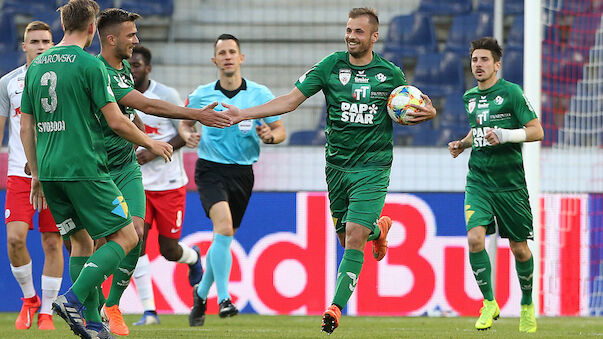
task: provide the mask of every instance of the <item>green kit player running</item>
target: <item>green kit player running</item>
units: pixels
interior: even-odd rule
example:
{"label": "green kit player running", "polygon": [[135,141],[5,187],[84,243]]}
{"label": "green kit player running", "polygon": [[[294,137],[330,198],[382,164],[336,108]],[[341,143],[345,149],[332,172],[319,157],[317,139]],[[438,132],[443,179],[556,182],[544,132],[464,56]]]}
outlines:
{"label": "green kit player running", "polygon": [[[373,52],[373,45],[379,39],[377,11],[370,8],[355,8],[349,12],[345,36],[348,52],[337,52],[329,55],[301,76],[290,93],[276,98],[265,104],[242,110],[230,105],[223,104],[235,120],[254,119],[291,112],[309,97],[322,90],[326,98],[328,111],[325,131],[326,137],[326,177],[332,215],[340,243],[346,249],[339,267],[334,299],[323,315],[322,331],[330,334],[338,327],[341,313],[354,290],[363,264],[363,251],[367,241],[373,241],[373,254],[378,261],[385,256],[387,249],[386,237],[392,222],[389,217],[380,217],[389,183],[393,152],[392,122],[387,113],[386,106],[389,95],[394,88],[407,83],[401,69]],[[424,96],[427,105],[419,109],[409,121],[414,124],[431,119],[437,114],[428,97]]]}
{"label": "green kit player running", "polygon": [[464,149],[472,147],[467,178],[465,200],[465,209],[470,263],[478,285],[484,297],[483,306],[480,311],[480,316],[475,325],[476,329],[483,330],[490,328],[494,320],[499,317],[500,310],[494,298],[491,281],[491,267],[489,258],[485,248],[485,235],[495,233],[495,222],[498,226],[501,237],[509,239],[510,246],[516,261],[516,268],[522,293],[519,331],[524,332],[535,332],[537,328],[534,307],[532,300],[533,258],[526,239],[533,239],[532,226],[532,218],[523,165],[522,150],[522,143],[542,140],[544,133],[537,116],[518,85],[499,79],[496,74],[501,66],[502,49],[494,38],[486,37],[471,42],[471,67],[473,75],[478,82],[478,86],[467,91],[463,98],[471,129],[466,137],[461,140],[449,142],[448,147],[452,157],[457,157]]}
{"label": "green kit player running", "polygon": [[[71,240],[73,257],[81,258],[80,266],[70,265],[71,275],[74,281],[72,287],[63,295],[59,296],[53,304],[53,308],[69,325],[76,334],[86,338],[109,335],[101,322],[88,322],[84,328],[82,317],[83,303],[92,295],[96,295],[95,288],[113,273],[126,254],[134,248],[138,240],[127,205],[122,194],[111,179],[107,166],[107,157],[98,112],[102,113],[108,124],[115,132],[132,142],[148,147],[156,154],[167,160],[171,158],[172,148],[169,144],[152,140],[121,114],[109,85],[107,72],[102,62],[82,50],[91,44],[96,28],[94,19],[99,10],[98,4],[90,0],[72,0],[60,8],[61,19],[65,34],[61,43],[38,56],[31,64],[26,75],[21,105],[22,116],[21,137],[32,175],[31,200],[34,207],[40,210],[46,205],[45,192],[48,205],[57,223],[62,236]],[[93,254],[93,244],[91,238],[106,237],[108,242]]]}

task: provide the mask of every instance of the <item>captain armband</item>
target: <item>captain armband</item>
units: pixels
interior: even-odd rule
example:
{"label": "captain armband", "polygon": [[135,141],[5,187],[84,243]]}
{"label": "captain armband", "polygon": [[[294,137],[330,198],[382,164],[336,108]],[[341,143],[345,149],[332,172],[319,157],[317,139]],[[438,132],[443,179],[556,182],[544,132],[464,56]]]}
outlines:
{"label": "captain armband", "polygon": [[526,132],[524,128],[514,129],[508,129],[496,128],[492,130],[497,136],[501,144],[509,142],[512,143],[518,143],[525,142],[527,137]]}

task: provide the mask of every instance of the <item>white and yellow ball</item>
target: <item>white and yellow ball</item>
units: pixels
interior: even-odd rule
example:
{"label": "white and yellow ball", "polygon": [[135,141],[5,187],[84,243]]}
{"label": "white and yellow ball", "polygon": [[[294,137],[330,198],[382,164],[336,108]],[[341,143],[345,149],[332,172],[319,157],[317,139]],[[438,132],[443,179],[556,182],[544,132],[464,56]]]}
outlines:
{"label": "white and yellow ball", "polygon": [[416,87],[408,85],[396,87],[390,94],[387,105],[387,110],[389,115],[393,121],[404,126],[408,124],[406,114],[410,112],[416,112],[416,109],[410,105],[412,104],[424,107],[425,105],[425,101],[422,97],[422,92]]}

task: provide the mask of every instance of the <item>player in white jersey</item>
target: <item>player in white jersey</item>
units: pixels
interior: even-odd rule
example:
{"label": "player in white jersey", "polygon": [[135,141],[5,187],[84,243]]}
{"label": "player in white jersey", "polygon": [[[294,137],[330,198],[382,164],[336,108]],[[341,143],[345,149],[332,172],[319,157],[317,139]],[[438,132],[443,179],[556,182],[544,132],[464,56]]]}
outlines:
{"label": "player in white jersey", "polygon": [[[145,131],[151,138],[172,144],[174,151],[171,162],[166,163],[145,149],[137,149],[137,158],[141,168],[146,198],[146,209],[144,238],[140,257],[133,275],[138,293],[144,308],[143,317],[133,325],[145,325],[159,323],[155,306],[151,280],[150,263],[148,257],[145,253],[146,241],[149,229],[154,223],[157,227],[160,252],[166,260],[184,263],[190,262],[186,257],[189,247],[179,242],[185,206],[187,177],[184,168],[181,149],[185,144],[191,147],[196,147],[200,138],[200,134],[194,134],[185,142],[178,133],[178,121],[173,119],[149,115],[137,110],[138,115],[144,124]],[[129,60],[134,78],[136,89],[148,98],[159,99],[181,106],[182,102],[176,90],[153,80],[149,79],[152,56],[150,50],[140,45],[136,45]]]}
{"label": "player in white jersey", "polygon": [[33,282],[31,257],[26,246],[26,242],[28,230],[33,230],[33,216],[35,212],[30,200],[31,177],[25,168],[27,161],[20,137],[21,113],[20,109],[26,69],[37,56],[53,46],[50,28],[45,22],[33,21],[26,26],[22,48],[26,55],[26,64],[12,71],[0,79],[0,145],[4,136],[4,129],[7,119],[9,120],[9,153],[5,215],[7,234],[7,249],[13,275],[20,285],[23,295],[23,305],[15,323],[16,329],[29,329],[32,325],[35,312],[39,309],[38,322],[38,329],[50,330],[55,329],[52,319],[52,303],[57,296],[62,282],[63,264],[62,239],[49,209],[43,209],[39,214],[39,229],[41,233],[42,245],[45,255],[44,266],[41,280],[42,300],[36,293]]}

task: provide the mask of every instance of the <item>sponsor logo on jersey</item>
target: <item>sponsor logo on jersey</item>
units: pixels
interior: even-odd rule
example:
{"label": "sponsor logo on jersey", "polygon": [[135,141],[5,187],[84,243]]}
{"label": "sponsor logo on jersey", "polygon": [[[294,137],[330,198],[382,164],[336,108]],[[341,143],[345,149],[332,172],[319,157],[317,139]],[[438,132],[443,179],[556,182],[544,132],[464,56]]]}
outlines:
{"label": "sponsor logo on jersey", "polygon": [[511,118],[511,113],[497,113],[499,114],[490,115],[489,118],[490,121],[493,122],[497,121],[506,120]]}
{"label": "sponsor logo on jersey", "polygon": [[468,104],[467,110],[468,108],[469,113],[473,113],[474,110],[476,106],[476,100],[475,98],[471,98]]}
{"label": "sponsor logo on jersey", "polygon": [[350,81],[351,77],[351,70],[349,69],[340,69],[339,72],[339,79],[342,85],[345,86]]}
{"label": "sponsor logo on jersey", "polygon": [[12,116],[15,117],[20,116],[22,113],[20,109],[20,107],[16,107],[15,110],[15,114]]}
{"label": "sponsor logo on jersey", "polygon": [[503,103],[504,99],[505,98],[503,98],[499,95],[500,96],[496,96],[495,100],[494,100],[497,105],[501,105]]}
{"label": "sponsor logo on jersey", "polygon": [[485,109],[489,108],[489,103],[486,97],[487,96],[482,96],[479,101],[477,105],[477,108],[480,109]]}
{"label": "sponsor logo on jersey", "polygon": [[371,89],[370,85],[366,84],[353,84],[352,87],[352,96],[355,100],[359,101],[370,98],[370,89]]}
{"label": "sponsor logo on jersey", "polygon": [[34,58],[34,63],[39,64],[55,63],[59,62],[66,63],[74,63],[77,57],[77,55],[67,54],[50,54],[52,55],[48,55],[40,56],[35,59]]}
{"label": "sponsor logo on jersey", "polygon": [[341,117],[341,121],[346,122],[357,123],[367,125],[372,125],[373,123],[374,116],[378,111],[378,107],[374,104],[370,105],[362,103],[352,103],[342,102],[341,105],[342,116]]}
{"label": "sponsor logo on jersey", "polygon": [[112,213],[127,219],[128,213],[128,208],[127,204],[124,199],[123,196],[117,196],[113,202],[113,205],[118,205],[112,211]]}
{"label": "sponsor logo on jersey", "polygon": [[485,137],[486,133],[492,128],[488,127],[480,127],[478,128],[472,128],[473,139],[473,143],[474,147],[478,148],[480,147],[491,146],[490,144]]}
{"label": "sponsor logo on jersey", "polygon": [[487,110],[480,112],[476,117],[477,123],[481,125],[485,124],[489,119],[489,110]]}
{"label": "sponsor logo on jersey", "polygon": [[375,76],[376,78],[379,82],[385,82],[387,79],[387,75],[386,77],[383,73],[379,73]]}
{"label": "sponsor logo on jersey", "polygon": [[389,92],[377,91],[372,91],[370,94],[370,98],[372,99],[374,98],[381,99],[385,99],[389,98]]}
{"label": "sponsor logo on jersey", "polygon": [[365,70],[360,70],[362,71],[358,71],[355,77],[354,81],[357,83],[369,83],[369,78],[366,76],[365,71]]}
{"label": "sponsor logo on jersey", "polygon": [[154,127],[144,124],[145,128],[145,133],[147,134],[151,134],[160,135],[159,128]]}

